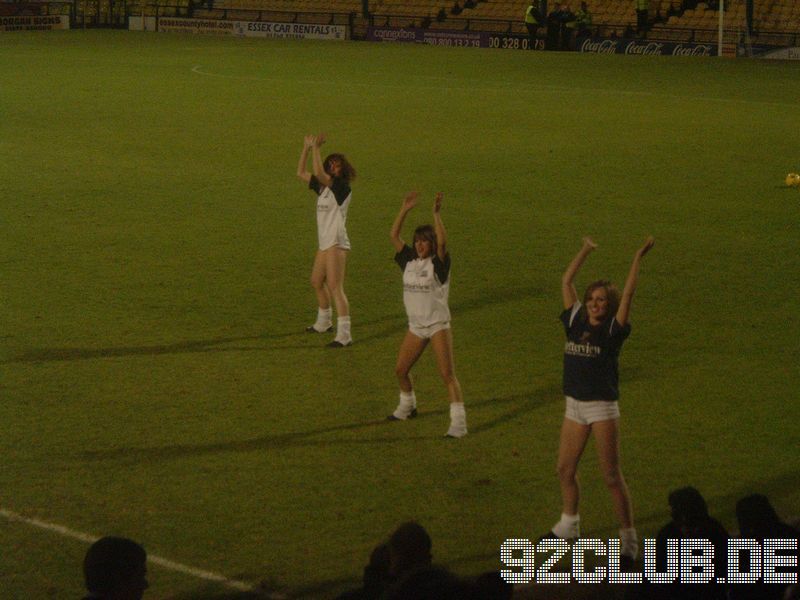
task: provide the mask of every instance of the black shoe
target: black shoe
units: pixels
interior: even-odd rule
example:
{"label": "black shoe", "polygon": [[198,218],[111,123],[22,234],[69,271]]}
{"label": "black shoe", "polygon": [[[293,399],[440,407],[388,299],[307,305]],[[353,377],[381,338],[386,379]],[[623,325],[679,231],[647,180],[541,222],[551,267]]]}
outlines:
{"label": "black shoe", "polygon": [[577,537],[571,538],[561,538],[557,535],[551,530],[546,533],[542,535],[537,539],[537,543],[542,541],[546,539],[566,539],[571,545],[578,539]]}
{"label": "black shoe", "polygon": [[328,333],[333,331],[333,325],[329,326],[329,328],[323,331],[322,331],[317,330],[313,325],[311,326],[306,327],[305,331],[308,333]]}
{"label": "black shoe", "polygon": [[415,407],[404,420],[397,417],[392,414],[387,417],[388,422],[389,421],[401,421],[411,419],[416,417],[417,415],[417,410]]}
{"label": "black shoe", "polygon": [[543,541],[541,540],[550,539],[559,539],[559,535],[558,537],[552,530],[542,535],[537,539],[537,543]]}
{"label": "black shoe", "polygon": [[336,340],[335,340],[325,345],[327,346],[325,347],[334,348],[339,348],[346,347],[352,345],[352,341],[346,342],[348,343],[343,343]]}
{"label": "black shoe", "polygon": [[636,572],[635,566],[635,559],[629,556],[625,555],[620,555],[620,572]]}

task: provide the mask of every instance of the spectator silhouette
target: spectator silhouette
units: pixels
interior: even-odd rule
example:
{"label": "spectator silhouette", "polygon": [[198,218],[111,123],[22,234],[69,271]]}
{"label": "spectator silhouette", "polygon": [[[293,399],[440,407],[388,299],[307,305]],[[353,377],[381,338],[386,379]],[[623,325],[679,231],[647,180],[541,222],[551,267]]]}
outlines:
{"label": "spectator silhouette", "polygon": [[559,11],[555,10],[547,15],[546,22],[546,38],[545,49],[550,51],[553,50],[558,50],[560,33],[560,26]]}
{"label": "spectator silhouette", "polygon": [[432,544],[430,536],[422,526],[412,521],[400,525],[391,535],[388,542],[389,562],[389,572],[397,581],[387,589],[382,598],[386,600],[462,600],[469,597],[471,589],[466,583],[460,580],[445,569],[432,566]]}
{"label": "spectator silhouette", "polygon": [[635,4],[637,19],[637,33],[641,35],[646,31],[648,23],[649,13],[649,0],[636,0]]}
{"label": "spectator silhouette", "polygon": [[395,577],[401,577],[409,572],[431,566],[432,556],[431,552],[432,544],[430,536],[422,526],[412,521],[400,525],[390,537],[388,544],[390,563],[390,574]]}
{"label": "spectator silhouette", "polygon": [[591,35],[592,21],[592,16],[585,1],[581,2],[579,10],[575,14],[574,28],[579,36],[587,36]]}
{"label": "spectator silhouette", "polygon": [[[736,515],[739,526],[741,538],[757,540],[763,546],[764,539],[787,539],[800,537],[800,531],[788,524],[781,521],[767,497],[761,494],[753,494],[740,499],[736,505]],[[743,585],[731,587],[731,600],[782,600],[789,591],[789,584],[760,584],[756,585]],[[792,551],[778,551],[779,555],[793,555],[797,562],[798,550]]]}
{"label": "spectator silhouette", "polygon": [[[667,539],[709,539],[714,547],[714,566],[716,576],[724,576],[727,569],[727,558],[726,554],[728,534],[720,522],[709,515],[706,501],[695,487],[684,487],[671,492],[668,497],[672,520],[659,531],[656,538],[656,566],[659,573],[667,570]],[[727,596],[727,586],[720,584],[711,585],[679,584],[654,584],[640,589],[648,598],[678,600],[725,600]]]}
{"label": "spectator silhouette", "polygon": [[390,567],[390,559],[389,548],[386,543],[382,543],[373,550],[370,559],[369,564],[365,566],[363,576],[363,587],[357,590],[345,593],[340,596],[338,600],[374,600],[380,598],[386,588],[390,586],[395,580],[389,573]]}
{"label": "spectator silhouette", "polygon": [[559,11],[560,26],[559,33],[559,48],[562,50],[570,50],[572,45],[573,34],[575,30],[577,17],[572,11],[570,5],[562,4]]}
{"label": "spectator silhouette", "polygon": [[756,539],[761,542],[768,538],[798,538],[798,530],[790,525],[780,520],[774,508],[767,497],[761,494],[753,494],[740,499],[736,506],[736,515],[740,530],[740,537]]}
{"label": "spectator silhouette", "polygon": [[417,569],[407,573],[382,596],[386,600],[469,600],[472,590],[470,586],[457,578],[446,569],[428,566]]}
{"label": "spectator silhouette", "polygon": [[575,20],[575,15],[567,4],[560,4],[558,8],[549,14],[547,18],[547,31],[546,50],[569,50],[569,45],[570,37],[572,29],[567,27],[567,24]]}
{"label": "spectator silhouette", "polygon": [[105,537],[94,542],[85,555],[83,567],[86,587],[88,594],[84,600],[140,600],[148,586],[146,578],[146,552],[140,545],[129,539],[118,537]]}
{"label": "spectator silhouette", "polygon": [[511,600],[513,597],[514,588],[512,584],[506,582],[498,571],[492,571],[481,574],[474,582],[471,600]]}

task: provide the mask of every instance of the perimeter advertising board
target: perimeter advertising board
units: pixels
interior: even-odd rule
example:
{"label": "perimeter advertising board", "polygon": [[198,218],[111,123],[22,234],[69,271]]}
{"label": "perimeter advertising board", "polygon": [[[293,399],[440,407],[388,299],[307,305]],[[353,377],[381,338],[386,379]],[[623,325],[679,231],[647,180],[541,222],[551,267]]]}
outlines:
{"label": "perimeter advertising board", "polygon": [[[410,28],[368,27],[366,39],[370,41],[385,42],[420,43],[438,46],[459,47],[472,47],[526,50],[531,49],[528,36],[512,34],[481,32],[433,30],[428,29]],[[534,50],[544,50],[544,41],[536,38]]]}
{"label": "perimeter advertising board", "polygon": [[48,16],[14,16],[0,17],[0,31],[8,32],[11,31],[28,31],[65,30],[70,28],[69,23],[69,17],[66,15],[52,15]]}
{"label": "perimeter advertising board", "polygon": [[645,40],[637,40],[622,38],[578,38],[575,49],[580,52],[602,54],[649,55],[698,56],[717,56],[717,45],[708,43],[661,42]]}
{"label": "perimeter advertising board", "polygon": [[754,48],[754,55],[759,58],[783,60],[800,60],[800,47],[788,47],[786,48],[770,48],[758,49]]}
{"label": "perimeter advertising board", "polygon": [[248,37],[256,37],[290,39],[345,40],[348,36],[348,27],[344,25],[313,24],[251,21],[240,21],[182,18],[158,18],[158,30],[164,32],[191,33],[213,35],[234,35]]}

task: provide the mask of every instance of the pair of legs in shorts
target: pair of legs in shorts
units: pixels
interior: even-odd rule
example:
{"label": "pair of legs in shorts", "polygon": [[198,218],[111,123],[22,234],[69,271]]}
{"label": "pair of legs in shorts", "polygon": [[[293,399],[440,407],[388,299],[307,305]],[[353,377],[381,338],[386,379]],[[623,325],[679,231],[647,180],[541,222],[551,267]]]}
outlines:
{"label": "pair of legs in shorts", "polygon": [[352,343],[350,328],[349,303],[344,291],[344,282],[348,250],[337,246],[333,246],[324,250],[318,250],[315,256],[310,281],[316,293],[319,307],[318,318],[312,329],[318,332],[323,332],[332,327],[332,322],[330,309],[332,299],[335,306],[337,315],[337,333],[335,343],[340,346]]}
{"label": "pair of legs in shorts", "polygon": [[462,392],[460,384],[455,374],[454,365],[452,335],[448,322],[423,327],[410,324],[399,351],[395,371],[400,389],[400,403],[394,414],[388,418],[395,420],[404,420],[416,415],[416,403],[410,371],[425,349],[430,344],[434,352],[439,373],[447,389],[450,406],[451,424],[447,434],[448,437],[463,437],[467,433]]}
{"label": "pair of legs in shorts", "polygon": [[[562,495],[562,520],[554,527],[553,532],[560,537],[575,537],[579,534],[578,525],[579,486],[577,479],[577,468],[590,436],[594,434],[601,470],[606,484],[611,494],[613,506],[620,524],[621,532],[633,530],[633,515],[629,492],[620,466],[619,433],[619,410],[617,401],[579,401],[567,396],[565,415],[561,430],[557,469]],[[627,547],[625,537],[623,533],[623,553],[635,557],[636,551],[629,539]],[[571,532],[568,524],[575,524]]]}

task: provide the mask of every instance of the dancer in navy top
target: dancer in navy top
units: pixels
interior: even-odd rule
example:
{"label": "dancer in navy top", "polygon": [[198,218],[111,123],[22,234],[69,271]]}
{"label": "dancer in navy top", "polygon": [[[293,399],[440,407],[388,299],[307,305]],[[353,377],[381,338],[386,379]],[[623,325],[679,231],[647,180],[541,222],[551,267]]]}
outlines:
{"label": "dancer in navy top", "polygon": [[590,435],[594,434],[599,460],[620,524],[621,556],[630,561],[635,560],[638,550],[638,542],[628,489],[621,471],[619,458],[618,358],[623,343],[632,330],[629,321],[631,303],[638,280],[641,258],[654,246],[654,239],[650,236],[635,254],[622,294],[609,281],[600,280],[588,285],[581,304],[574,285],[574,279],[586,258],[598,246],[588,237],[583,239],[583,245],[562,276],[563,311],[561,318],[566,334],[563,380],[566,408],[561,431],[558,461],[558,472],[562,496],[562,516],[548,535],[563,538],[579,537],[579,489],[576,475],[579,462]]}

